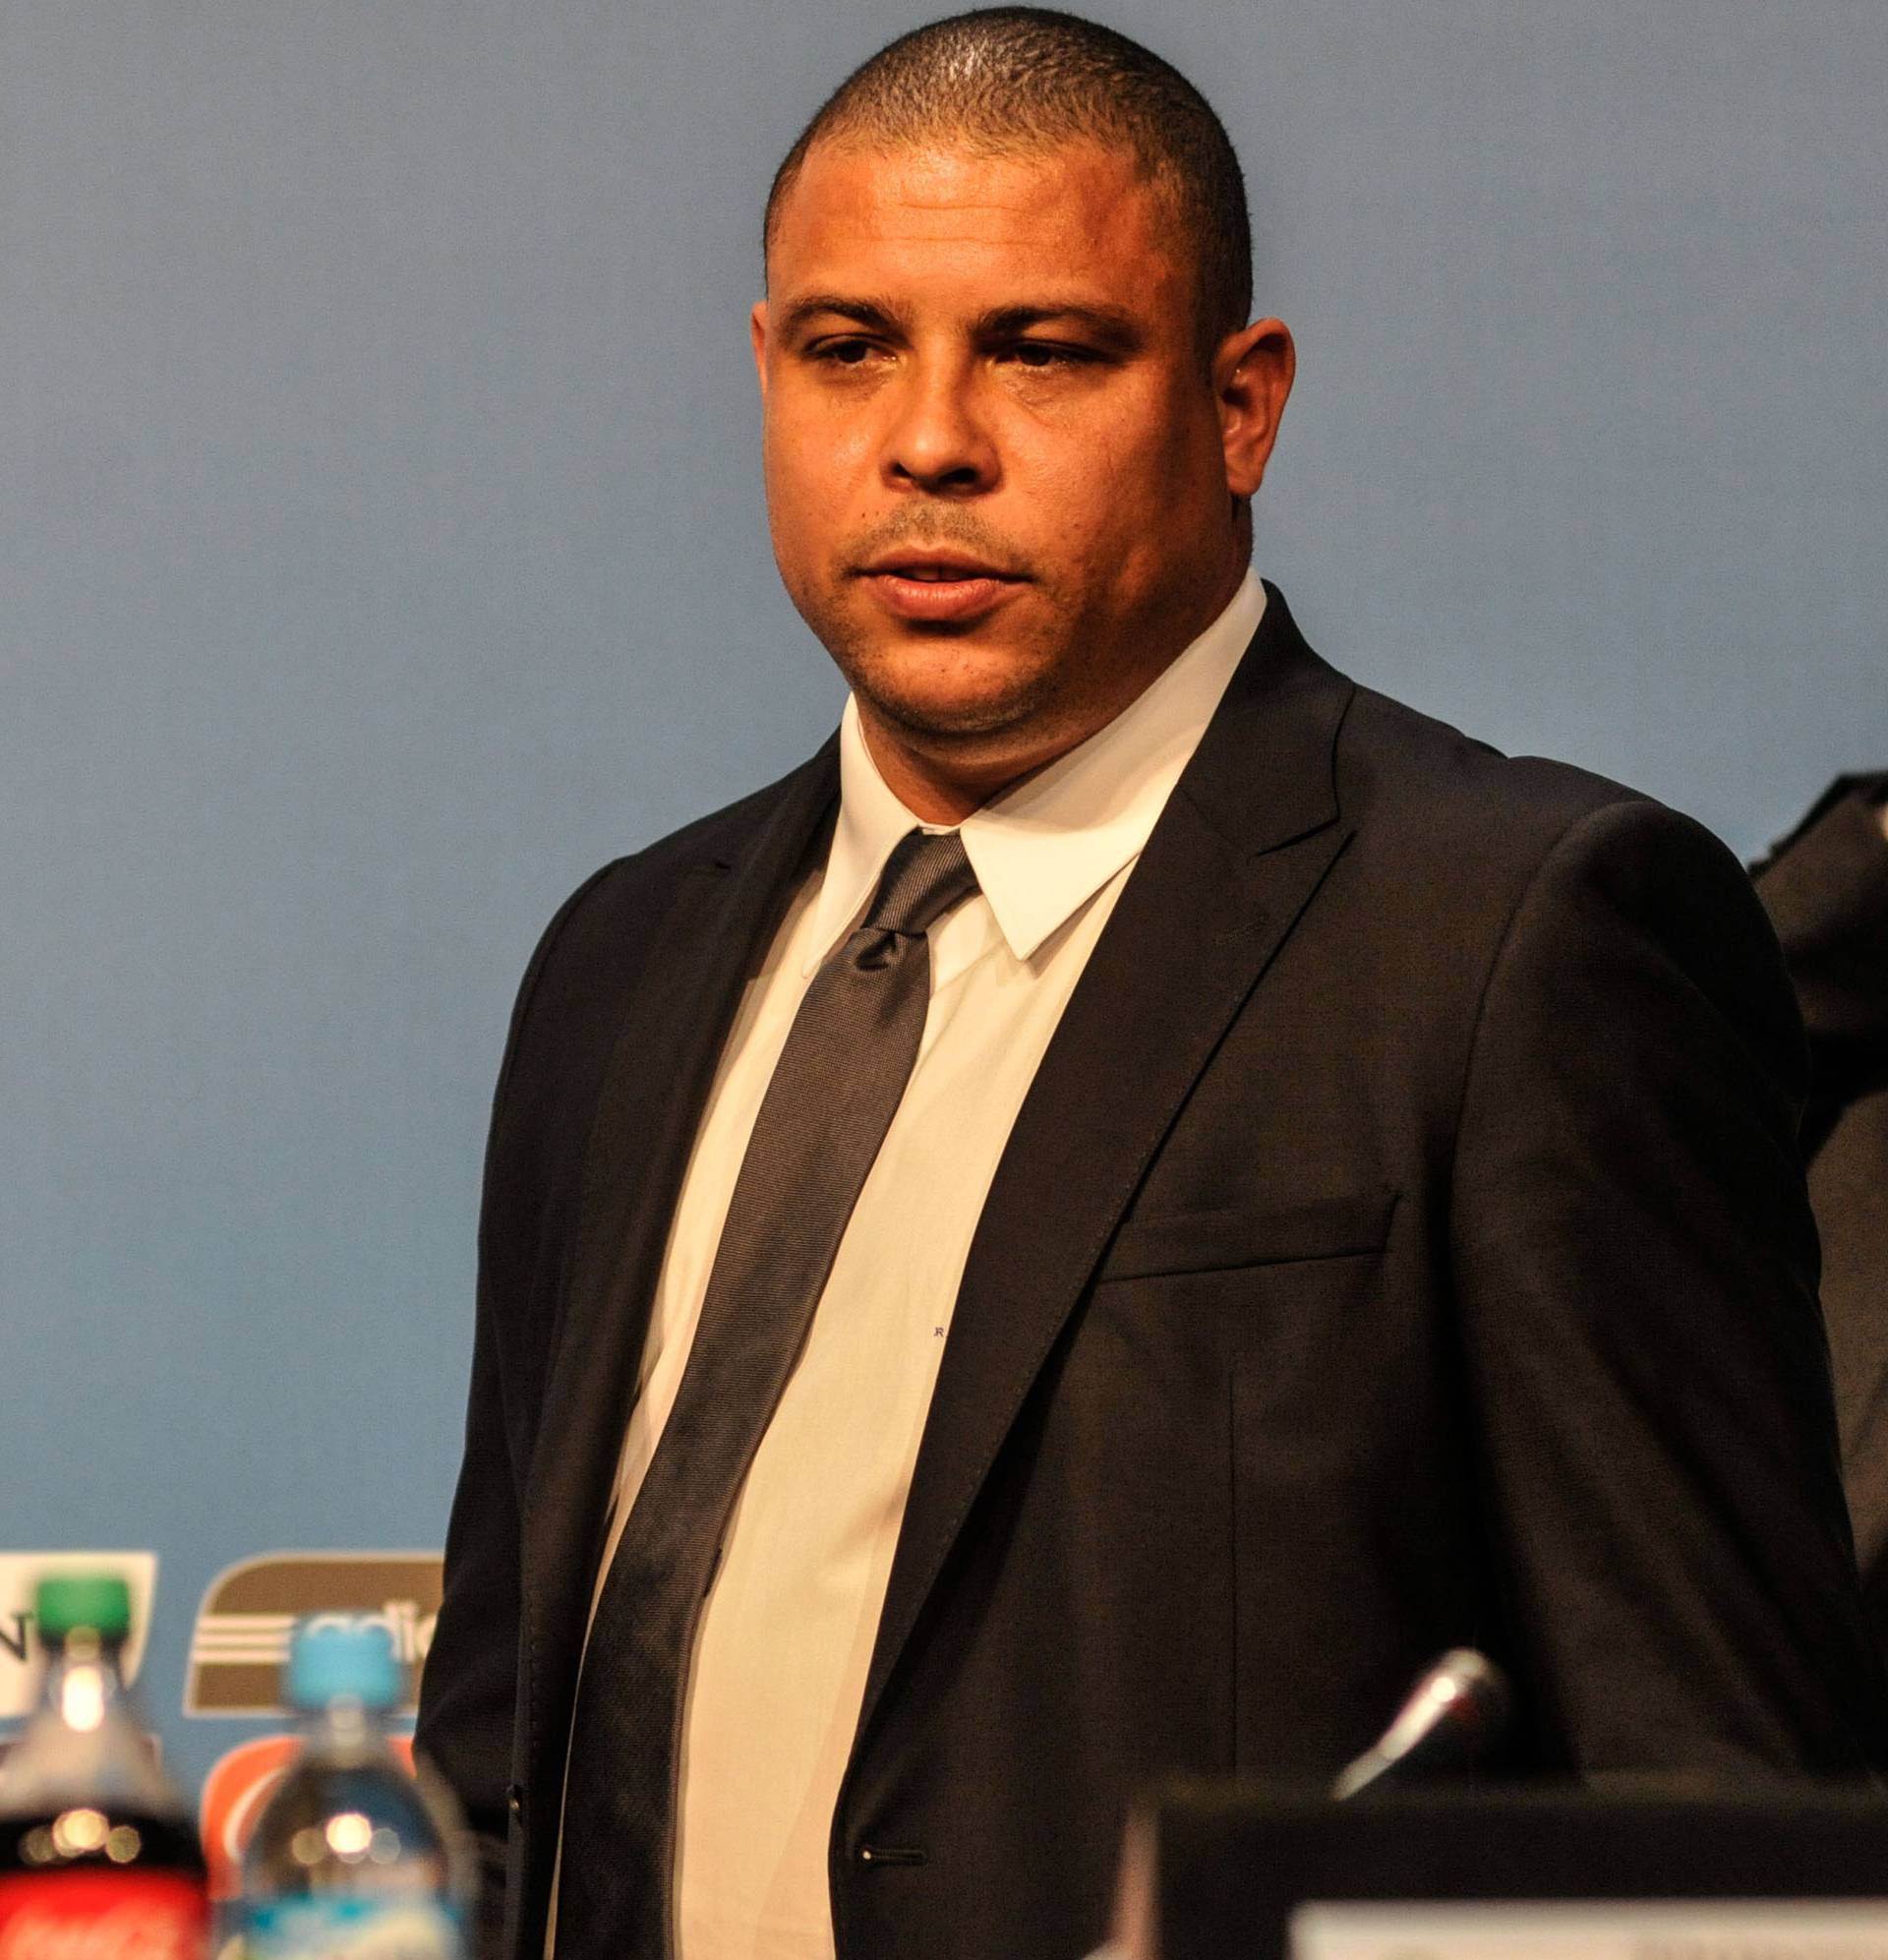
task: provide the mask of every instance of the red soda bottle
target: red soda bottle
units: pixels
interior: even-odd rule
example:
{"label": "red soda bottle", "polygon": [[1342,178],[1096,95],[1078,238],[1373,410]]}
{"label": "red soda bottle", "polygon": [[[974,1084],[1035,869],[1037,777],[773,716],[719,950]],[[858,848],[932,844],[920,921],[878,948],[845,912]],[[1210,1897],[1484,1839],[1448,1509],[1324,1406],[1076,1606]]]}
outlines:
{"label": "red soda bottle", "polygon": [[123,1578],[107,1574],[68,1574],[41,1580],[34,1613],[46,1659],[39,1706],[0,1767],[0,1960],[203,1960],[207,1934],[206,1871],[187,1810],[157,1765],[123,1681],[120,1658],[130,1626],[129,1592]]}

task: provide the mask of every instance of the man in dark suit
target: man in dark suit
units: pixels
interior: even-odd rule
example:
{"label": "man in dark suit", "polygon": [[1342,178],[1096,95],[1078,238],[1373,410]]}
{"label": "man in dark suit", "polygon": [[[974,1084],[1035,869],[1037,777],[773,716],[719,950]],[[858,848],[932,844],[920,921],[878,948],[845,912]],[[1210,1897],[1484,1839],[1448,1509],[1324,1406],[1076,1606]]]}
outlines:
{"label": "man in dark suit", "polygon": [[1795,982],[1810,1039],[1811,1089],[1803,1127],[1811,1198],[1823,1247],[1822,1298],[1831,1346],[1847,1489],[1867,1603],[1881,1642],[1888,1649],[1888,774],[1839,778],[1755,874]]}
{"label": "man in dark suit", "polygon": [[1053,1960],[1100,1936],[1125,1801],[1143,1780],[1175,1770],[1327,1776],[1370,1741],[1417,1669],[1452,1643],[1485,1646],[1518,1682],[1517,1766],[1573,1774],[1861,1772],[1884,1752],[1884,1714],[1841,1501],[1811,1229],[1796,1149],[1802,1038],[1774,942],[1739,866],[1697,826],[1622,788],[1553,763],[1508,760],[1334,672],[1250,571],[1251,512],[1293,375],[1284,326],[1251,323],[1244,193],[1223,130],[1181,77],[1122,37],[1062,16],[1002,9],[925,28],[876,56],[821,111],[776,180],[755,333],[773,543],[786,584],[853,687],[839,738],[785,780],[598,873],[558,915],[524,980],[494,1109],[467,1444],[419,1739],[462,1795],[488,1857],[487,1930],[506,1956]]}

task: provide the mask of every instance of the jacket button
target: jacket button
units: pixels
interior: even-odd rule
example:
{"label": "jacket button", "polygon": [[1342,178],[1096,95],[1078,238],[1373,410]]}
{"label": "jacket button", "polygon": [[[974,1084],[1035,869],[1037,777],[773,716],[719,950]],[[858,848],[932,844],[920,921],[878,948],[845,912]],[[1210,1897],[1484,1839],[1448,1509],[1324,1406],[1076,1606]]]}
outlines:
{"label": "jacket button", "polygon": [[507,1811],[512,1819],[522,1821],[524,1791],[521,1784],[513,1783],[507,1786],[505,1797]]}

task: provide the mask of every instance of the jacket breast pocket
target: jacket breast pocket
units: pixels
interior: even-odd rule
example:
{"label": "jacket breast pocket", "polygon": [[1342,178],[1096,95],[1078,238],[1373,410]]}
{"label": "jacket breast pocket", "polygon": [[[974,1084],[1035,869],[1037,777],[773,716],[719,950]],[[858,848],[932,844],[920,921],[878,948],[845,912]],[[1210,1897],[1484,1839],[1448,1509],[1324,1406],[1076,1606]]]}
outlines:
{"label": "jacket breast pocket", "polygon": [[1386,1188],[1317,1199],[1283,1208],[1231,1208],[1129,1218],[1122,1223],[1096,1276],[1096,1283],[1241,1270],[1278,1264],[1334,1260],[1381,1253],[1386,1242],[1398,1193]]}

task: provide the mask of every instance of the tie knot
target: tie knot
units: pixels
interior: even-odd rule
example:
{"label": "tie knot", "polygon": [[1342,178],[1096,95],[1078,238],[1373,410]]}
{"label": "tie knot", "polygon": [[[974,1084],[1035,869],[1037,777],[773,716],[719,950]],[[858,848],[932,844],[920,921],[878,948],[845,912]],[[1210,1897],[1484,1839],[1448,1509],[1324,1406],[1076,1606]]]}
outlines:
{"label": "tie knot", "polygon": [[931,835],[914,828],[898,843],[889,858],[863,923],[870,929],[908,935],[923,934],[935,920],[977,887],[976,876],[957,831]]}

